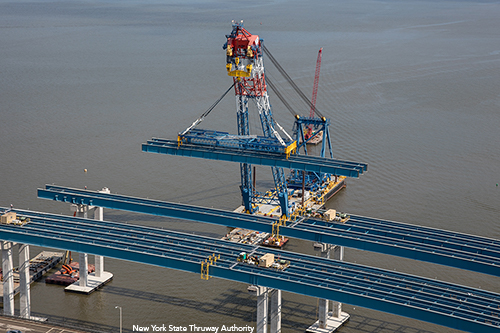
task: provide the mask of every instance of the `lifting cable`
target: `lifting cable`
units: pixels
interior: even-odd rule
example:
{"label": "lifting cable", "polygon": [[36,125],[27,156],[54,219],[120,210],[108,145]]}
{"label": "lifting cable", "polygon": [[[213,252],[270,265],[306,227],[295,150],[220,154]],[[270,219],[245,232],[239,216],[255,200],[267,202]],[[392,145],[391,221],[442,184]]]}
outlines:
{"label": "lifting cable", "polygon": [[266,76],[266,82],[273,91],[275,94],[285,106],[289,111],[292,115],[294,118],[297,114],[293,108],[291,106],[286,100],[278,89],[277,87],[272,81],[269,76]]}
{"label": "lifting cable", "polygon": [[220,102],[234,86],[236,82],[234,82],[220,98],[214,102],[212,106],[208,109],[197,119],[193,122],[191,126],[190,126],[180,134],[180,136],[184,135],[204,120],[210,113]]}
{"label": "lifting cable", "polygon": [[[271,114],[271,117],[273,124],[277,126],[281,131],[281,132],[285,134],[289,140],[290,141],[294,141],[292,138],[286,131],[277,121]],[[283,140],[279,134],[274,127],[275,126],[271,126],[271,130],[275,136],[275,137],[282,145],[286,146],[285,142]],[[252,98],[252,100],[255,104],[258,109],[259,107],[259,106],[256,100]],[[270,83],[267,77],[266,79],[266,83],[268,84]],[[282,100],[285,104],[286,102]],[[295,116],[295,114],[292,115]]]}
{"label": "lifting cable", "polygon": [[314,108],[316,113],[321,119],[323,116],[319,110],[313,106],[312,102],[307,98],[307,97],[300,89],[286,72],[269,51],[265,45],[263,44],[262,46],[264,51],[273,64],[291,85],[293,88],[298,94],[305,102],[310,108]]}

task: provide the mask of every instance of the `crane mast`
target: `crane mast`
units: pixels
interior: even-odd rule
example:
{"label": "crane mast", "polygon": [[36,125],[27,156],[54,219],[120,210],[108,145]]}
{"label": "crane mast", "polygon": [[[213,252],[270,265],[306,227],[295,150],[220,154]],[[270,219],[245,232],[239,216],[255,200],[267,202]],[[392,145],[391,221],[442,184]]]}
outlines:
{"label": "crane mast", "polygon": [[310,112],[310,118],[314,117],[315,113],[315,108],[316,104],[318,87],[320,70],[322,57],[322,48],[321,48],[318,53],[315,74],[313,87],[312,100],[311,99],[312,104]]}
{"label": "crane mast", "polygon": [[[226,51],[226,68],[228,75],[233,78],[236,99],[238,134],[244,136],[250,136],[248,103],[250,99],[254,101],[258,111],[264,137],[276,139],[285,150],[293,149],[293,145],[286,142],[276,130],[266,85],[262,47],[263,40],[257,35],[250,34],[243,26],[243,22],[237,22],[233,21],[231,34],[226,35],[227,40],[223,47]],[[246,163],[240,163],[241,179],[241,190],[245,211],[252,213],[258,210],[256,203],[263,198],[257,192],[253,185],[252,178],[251,165]],[[277,199],[281,208],[282,215],[289,216],[288,197],[286,179],[283,168],[271,167],[275,185],[275,191],[274,195]]]}
{"label": "crane mast", "polygon": [[[315,117],[316,106],[317,94],[319,82],[319,77],[321,64],[322,56],[322,48],[320,48],[317,59],[316,66],[314,81],[313,88],[311,103],[310,115],[310,119]],[[313,126],[309,125],[307,134],[306,137],[307,140],[312,134]]]}

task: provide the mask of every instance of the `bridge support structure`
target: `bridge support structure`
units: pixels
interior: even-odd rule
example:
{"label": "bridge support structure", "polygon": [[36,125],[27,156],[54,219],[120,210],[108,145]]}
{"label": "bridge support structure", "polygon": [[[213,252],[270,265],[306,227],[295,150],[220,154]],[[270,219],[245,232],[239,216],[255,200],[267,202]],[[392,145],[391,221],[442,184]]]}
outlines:
{"label": "bridge support structure", "polygon": [[13,265],[12,250],[14,243],[6,241],[2,241],[1,245],[2,253],[2,261],[3,283],[3,303],[4,315],[14,316],[14,288]]}
{"label": "bridge support structure", "polygon": [[[104,258],[103,256],[95,255],[95,276],[99,278],[103,276],[104,270]],[[94,219],[99,221],[103,221],[104,220],[103,215],[103,208],[101,207],[96,207],[94,211]],[[105,193],[109,193],[109,189],[106,188],[107,192],[103,192]]]}
{"label": "bridge support structure", "polygon": [[[260,286],[252,285],[247,288],[251,295],[257,296],[257,306],[256,333],[282,333],[281,324],[281,290],[264,287]],[[270,332],[269,329],[269,323],[270,325]]]}
{"label": "bridge support structure", "polygon": [[[9,316],[14,316],[14,297],[15,293],[13,269],[13,249],[16,243],[5,241],[1,241],[2,259],[3,285],[3,314]],[[29,267],[30,263],[29,254],[29,245],[23,244],[18,244],[19,248],[19,281],[20,303],[20,317],[27,319],[32,319],[31,315],[30,292],[30,274]]]}
{"label": "bridge support structure", "polygon": [[[318,299],[318,321],[308,328],[306,332],[317,333],[328,333],[336,331],[339,328],[350,318],[350,315],[342,311],[342,303],[335,301],[331,301],[332,305],[331,312],[329,309],[330,301],[326,299]],[[314,243],[314,250],[320,252],[321,257],[334,259],[337,260],[343,260],[344,254],[344,247],[341,246],[323,243]]]}
{"label": "bridge support structure", "polygon": [[[84,253],[79,253],[79,272],[80,276],[79,280],[65,289],[66,291],[70,291],[89,294],[111,280],[113,276],[112,273],[104,271],[104,256],[95,255],[95,259],[94,263],[95,269],[94,273],[88,273],[88,254]],[[88,210],[94,210],[94,219],[100,221],[104,221],[103,212],[103,207],[98,207],[85,205],[71,204],[71,211],[75,212],[77,217],[88,218]],[[105,187],[98,192],[110,194],[110,190]]]}
{"label": "bridge support structure", "polygon": [[31,319],[31,309],[30,286],[30,262],[29,245],[25,244],[19,244],[19,272],[20,294],[20,318]]}
{"label": "bridge support structure", "polygon": [[281,290],[277,289],[272,289],[268,292],[270,292],[270,319],[271,333],[282,333],[281,326],[281,311],[282,305]]}

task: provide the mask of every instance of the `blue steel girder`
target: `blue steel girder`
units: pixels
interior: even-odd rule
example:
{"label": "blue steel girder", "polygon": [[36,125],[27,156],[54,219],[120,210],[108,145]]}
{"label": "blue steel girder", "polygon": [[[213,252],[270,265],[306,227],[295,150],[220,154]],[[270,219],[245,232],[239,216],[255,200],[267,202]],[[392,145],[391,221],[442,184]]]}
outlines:
{"label": "blue steel girder", "polygon": [[236,135],[225,132],[203,129],[192,129],[189,131],[179,135],[178,140],[182,144],[188,143],[189,144],[213,147],[224,147],[251,150],[257,152],[263,152],[286,153],[288,146],[292,144],[292,141],[286,142],[287,146],[283,146],[276,138],[272,138],[254,135]]}
{"label": "blue steel girder", "polygon": [[[320,220],[308,219],[293,227],[280,225],[280,234],[289,237],[338,245],[434,263],[493,275],[500,276],[500,241],[492,239],[425,227],[350,215],[350,220],[345,223],[329,223]],[[52,185],[46,185],[46,189],[38,189],[38,197],[68,203],[92,205],[101,207],[182,219],[271,233],[274,219],[258,215],[242,214],[222,210],[112,194],[107,194]]]}
{"label": "blue steel girder", "polygon": [[[30,218],[31,222],[23,226],[0,224],[0,238],[9,241],[87,253],[197,273],[201,270],[201,262],[214,252],[222,257],[209,268],[209,276],[268,287],[319,298],[335,299],[341,302],[404,316],[462,330],[482,332],[496,332],[500,326],[500,295],[486,291],[350,263],[272,249],[261,249],[248,245],[149,227],[19,210],[14,210],[19,214]],[[282,272],[243,264],[235,261],[241,251],[253,251],[259,256],[265,253],[271,253],[291,262],[290,268]]]}
{"label": "blue steel girder", "polygon": [[287,159],[285,154],[279,154],[267,152],[255,152],[246,150],[227,147],[208,146],[189,144],[184,144],[178,145],[178,141],[158,138],[153,138],[142,145],[142,151],[145,152],[192,157],[207,159],[218,160],[267,166],[277,167],[323,173],[328,173],[333,175],[357,178],[361,174],[367,170],[367,164],[363,163],[339,160],[335,160],[313,156],[299,155],[291,155]]}

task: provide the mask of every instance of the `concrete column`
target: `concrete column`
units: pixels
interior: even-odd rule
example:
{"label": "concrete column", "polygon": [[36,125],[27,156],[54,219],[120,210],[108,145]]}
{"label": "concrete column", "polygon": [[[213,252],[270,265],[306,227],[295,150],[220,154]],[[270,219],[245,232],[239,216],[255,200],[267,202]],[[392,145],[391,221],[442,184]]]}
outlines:
{"label": "concrete column", "polygon": [[273,289],[271,292],[270,303],[270,322],[271,332],[269,333],[280,333],[282,332],[281,327],[281,300],[282,302],[281,294],[281,290],[277,289]]}
{"label": "concrete column", "polygon": [[[87,287],[88,283],[88,254],[84,253],[79,253],[79,286],[83,287]],[[76,212],[76,216],[79,217],[88,218],[88,205],[71,205],[71,211]]]}
{"label": "concrete column", "polygon": [[268,333],[268,309],[269,295],[267,287],[263,287],[257,286],[257,326],[256,333]]}
{"label": "concrete column", "polygon": [[95,255],[95,275],[96,277],[100,277],[103,275],[104,269],[104,257],[102,256]]}
{"label": "concrete column", "polygon": [[[336,318],[340,318],[341,317],[342,307],[342,303],[336,301],[332,301],[332,317]],[[342,246],[335,246],[333,250],[333,259],[342,261],[344,257],[344,247]]]}
{"label": "concrete column", "polygon": [[4,315],[14,316],[14,288],[13,269],[12,246],[13,246],[12,242],[3,241],[1,242],[2,254],[2,261],[3,283],[3,301]]}
{"label": "concrete column", "polygon": [[[322,329],[326,328],[327,324],[327,319],[329,311],[329,301],[325,299],[319,299],[318,306],[318,326]],[[322,243],[315,243],[313,248],[317,251],[320,251],[320,256],[326,258],[330,258],[330,254],[331,250],[335,248],[335,246],[330,244]]]}
{"label": "concrete column", "polygon": [[[95,276],[100,278],[103,274],[104,270],[104,258],[105,257],[96,255],[95,258]],[[103,221],[103,208],[101,207],[96,207],[94,211],[94,219],[96,220]],[[110,191],[106,186],[99,191],[99,193],[110,193]]]}
{"label": "concrete column", "polygon": [[80,253],[79,256],[79,286],[82,287],[87,287],[88,283],[88,254],[84,253]]}
{"label": "concrete column", "polygon": [[29,268],[30,264],[29,253],[29,245],[25,244],[19,244],[19,267],[20,299],[20,314],[21,318],[29,319],[31,318],[30,303],[30,272]]}
{"label": "concrete column", "polygon": [[[104,258],[103,256],[95,255],[95,276],[97,277],[101,277],[104,270]],[[96,207],[94,211],[94,219],[96,220],[103,221],[103,208],[101,207]]]}
{"label": "concrete column", "polygon": [[319,322],[318,324],[319,328],[326,328],[327,323],[327,319],[329,308],[329,301],[325,299],[319,299],[318,302],[318,318]]}

